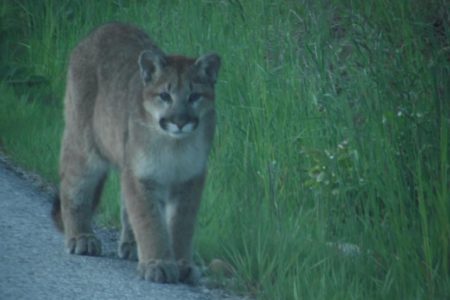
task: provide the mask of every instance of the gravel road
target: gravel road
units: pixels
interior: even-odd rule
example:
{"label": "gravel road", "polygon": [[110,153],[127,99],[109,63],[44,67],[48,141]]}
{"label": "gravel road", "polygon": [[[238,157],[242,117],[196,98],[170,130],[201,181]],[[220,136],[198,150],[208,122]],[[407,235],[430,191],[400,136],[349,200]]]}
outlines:
{"label": "gravel road", "polygon": [[47,299],[155,299],[162,300],[181,299],[185,300],[224,299],[237,299],[217,290],[210,290],[203,287],[191,287],[184,285],[176,285],[154,284],[138,279],[136,272],[136,262],[120,260],[115,256],[116,238],[116,232],[99,230],[99,236],[102,241],[105,254],[101,257],[76,256],[65,253],[63,246],[63,236],[54,229],[49,214],[51,205],[48,195],[39,191],[29,182],[19,177],[0,162],[0,299],[4,300],[15,299]]}

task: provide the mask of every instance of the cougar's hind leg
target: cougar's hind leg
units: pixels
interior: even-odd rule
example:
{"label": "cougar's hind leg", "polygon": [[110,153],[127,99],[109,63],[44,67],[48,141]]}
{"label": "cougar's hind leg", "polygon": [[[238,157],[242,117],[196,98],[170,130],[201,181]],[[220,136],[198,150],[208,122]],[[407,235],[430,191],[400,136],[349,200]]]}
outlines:
{"label": "cougar's hind leg", "polygon": [[96,207],[99,201],[107,170],[106,163],[99,157],[93,153],[83,155],[74,151],[77,147],[70,148],[63,145],[61,160],[61,182],[60,189],[61,211],[63,221],[65,237],[65,243],[67,251],[72,254],[97,256],[101,254],[101,242],[94,236],[91,225],[92,218]]}
{"label": "cougar's hind leg", "polygon": [[68,73],[65,100],[65,129],[62,143],[60,161],[60,206],[65,236],[65,243],[68,252],[73,254],[88,255],[101,255],[101,244],[92,232],[91,222],[95,208],[98,203],[107,171],[107,164],[100,156],[96,150],[95,141],[92,125],[93,111],[97,94],[97,83],[95,67],[86,55],[84,46],[78,46],[72,53]]}
{"label": "cougar's hind leg", "polygon": [[137,260],[137,248],[135,239],[129,219],[128,213],[125,206],[124,200],[124,196],[122,194],[121,213],[121,221],[122,227],[120,237],[118,252],[120,258],[125,259],[133,260]]}

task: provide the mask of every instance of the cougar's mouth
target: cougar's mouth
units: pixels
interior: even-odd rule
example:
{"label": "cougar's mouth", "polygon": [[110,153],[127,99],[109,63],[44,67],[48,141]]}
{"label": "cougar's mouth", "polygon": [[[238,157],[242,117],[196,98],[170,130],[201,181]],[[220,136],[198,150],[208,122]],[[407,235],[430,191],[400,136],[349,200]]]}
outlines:
{"label": "cougar's mouth", "polygon": [[161,118],[159,122],[160,127],[166,132],[171,135],[179,137],[187,135],[195,131],[198,126],[198,118],[194,118],[186,116],[178,116],[173,118]]}

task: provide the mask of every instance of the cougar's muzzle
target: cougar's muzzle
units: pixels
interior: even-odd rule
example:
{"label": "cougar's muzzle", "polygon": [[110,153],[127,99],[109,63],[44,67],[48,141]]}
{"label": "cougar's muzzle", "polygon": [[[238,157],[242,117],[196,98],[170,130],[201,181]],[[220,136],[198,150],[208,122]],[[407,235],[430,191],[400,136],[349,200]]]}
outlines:
{"label": "cougar's muzzle", "polygon": [[194,117],[184,113],[185,114],[178,114],[168,117],[162,117],[159,122],[159,124],[162,129],[170,134],[178,136],[178,135],[182,135],[191,133],[197,129],[199,121],[198,117]]}

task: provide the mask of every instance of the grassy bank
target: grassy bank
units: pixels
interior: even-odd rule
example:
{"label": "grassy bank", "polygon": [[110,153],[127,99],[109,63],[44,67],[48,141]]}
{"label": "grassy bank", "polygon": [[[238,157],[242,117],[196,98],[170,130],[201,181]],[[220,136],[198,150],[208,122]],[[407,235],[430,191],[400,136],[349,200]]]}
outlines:
{"label": "grassy bank", "polygon": [[[210,51],[219,52],[223,59],[217,94],[219,122],[198,226],[196,247],[202,260],[219,257],[232,263],[238,272],[238,290],[265,299],[444,299],[450,295],[450,169],[450,50],[449,5],[444,1],[318,1],[205,1],[23,1],[0,2],[1,41],[0,90],[0,146],[19,163],[57,183],[57,163],[62,127],[62,99],[68,54],[78,40],[99,24],[113,20],[131,22],[145,28],[165,51],[194,55]],[[106,224],[118,224],[118,180],[113,176],[104,195],[100,218]],[[351,253],[342,250],[345,243],[353,245]]]}

